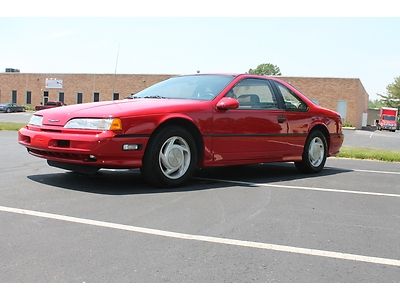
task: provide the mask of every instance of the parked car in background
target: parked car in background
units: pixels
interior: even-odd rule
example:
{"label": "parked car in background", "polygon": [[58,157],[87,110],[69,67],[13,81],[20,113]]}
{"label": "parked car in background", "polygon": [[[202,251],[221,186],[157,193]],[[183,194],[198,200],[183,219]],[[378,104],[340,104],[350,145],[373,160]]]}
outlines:
{"label": "parked car in background", "polygon": [[56,101],[47,101],[43,106],[42,102],[40,105],[35,106],[35,109],[36,111],[45,109],[57,107],[63,106],[66,105],[62,102]]}
{"label": "parked car in background", "polygon": [[0,104],[0,111],[3,112],[9,113],[14,112],[24,112],[26,107],[18,105],[14,103],[7,103],[5,104]]}
{"label": "parked car in background", "polygon": [[121,101],[106,101],[74,105],[36,112],[26,127],[20,129],[18,140],[33,155],[47,160],[49,165],[78,172],[96,172],[101,168],[123,169],[139,167],[146,181],[157,186],[175,186],[185,183],[198,168],[283,161],[293,162],[301,172],[316,173],[322,170],[328,157],[338,153],[343,141],[341,117],[337,112],[318,106],[289,84],[277,78],[245,74],[231,75],[198,74],[169,78]]}

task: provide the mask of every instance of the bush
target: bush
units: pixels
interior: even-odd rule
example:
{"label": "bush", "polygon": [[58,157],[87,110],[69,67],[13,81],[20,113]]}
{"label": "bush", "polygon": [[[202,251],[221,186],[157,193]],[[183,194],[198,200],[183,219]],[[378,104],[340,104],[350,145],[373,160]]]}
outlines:
{"label": "bush", "polygon": [[345,120],[343,124],[343,127],[354,127],[351,123],[346,120]]}

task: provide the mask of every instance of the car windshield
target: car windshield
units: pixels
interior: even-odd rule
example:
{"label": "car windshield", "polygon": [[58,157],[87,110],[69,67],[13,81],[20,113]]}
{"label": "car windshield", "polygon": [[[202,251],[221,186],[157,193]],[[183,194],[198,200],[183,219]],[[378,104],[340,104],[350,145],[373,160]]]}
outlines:
{"label": "car windshield", "polygon": [[395,121],[395,116],[384,115],[383,118],[384,120],[391,121]]}
{"label": "car windshield", "polygon": [[132,95],[130,98],[163,98],[186,99],[209,100],[213,99],[233,80],[234,76],[228,75],[190,75],[184,76],[174,77],[158,83],[147,88],[142,91]]}

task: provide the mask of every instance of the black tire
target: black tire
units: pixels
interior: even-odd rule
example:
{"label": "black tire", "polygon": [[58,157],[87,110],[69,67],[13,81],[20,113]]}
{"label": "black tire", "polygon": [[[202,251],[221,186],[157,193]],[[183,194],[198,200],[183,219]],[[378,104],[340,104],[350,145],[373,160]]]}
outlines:
{"label": "black tire", "polygon": [[[306,141],[302,157],[302,161],[296,162],[295,163],[296,168],[303,173],[318,173],[324,168],[326,161],[328,149],[327,142],[325,135],[319,130],[316,130],[311,132]],[[315,151],[315,158],[310,152],[310,147],[314,147]]]}
{"label": "black tire", "polygon": [[7,108],[6,111],[6,113],[11,113],[11,109],[9,108]]}
{"label": "black tire", "polygon": [[[190,179],[197,166],[198,154],[196,143],[192,135],[186,130],[178,126],[169,126],[162,129],[153,136],[151,138],[147,146],[143,160],[143,164],[141,171],[146,181],[152,185],[159,187],[173,187],[181,185]],[[170,171],[174,172],[167,174]]]}

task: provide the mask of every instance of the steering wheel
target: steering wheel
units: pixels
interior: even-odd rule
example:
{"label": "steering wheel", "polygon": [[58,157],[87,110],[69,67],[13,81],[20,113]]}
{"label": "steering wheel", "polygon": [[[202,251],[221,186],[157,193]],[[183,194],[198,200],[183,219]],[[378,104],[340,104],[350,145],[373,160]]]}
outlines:
{"label": "steering wheel", "polygon": [[196,94],[196,98],[201,99],[205,98],[206,99],[213,99],[215,96],[215,94],[208,88],[204,90],[198,90]]}

